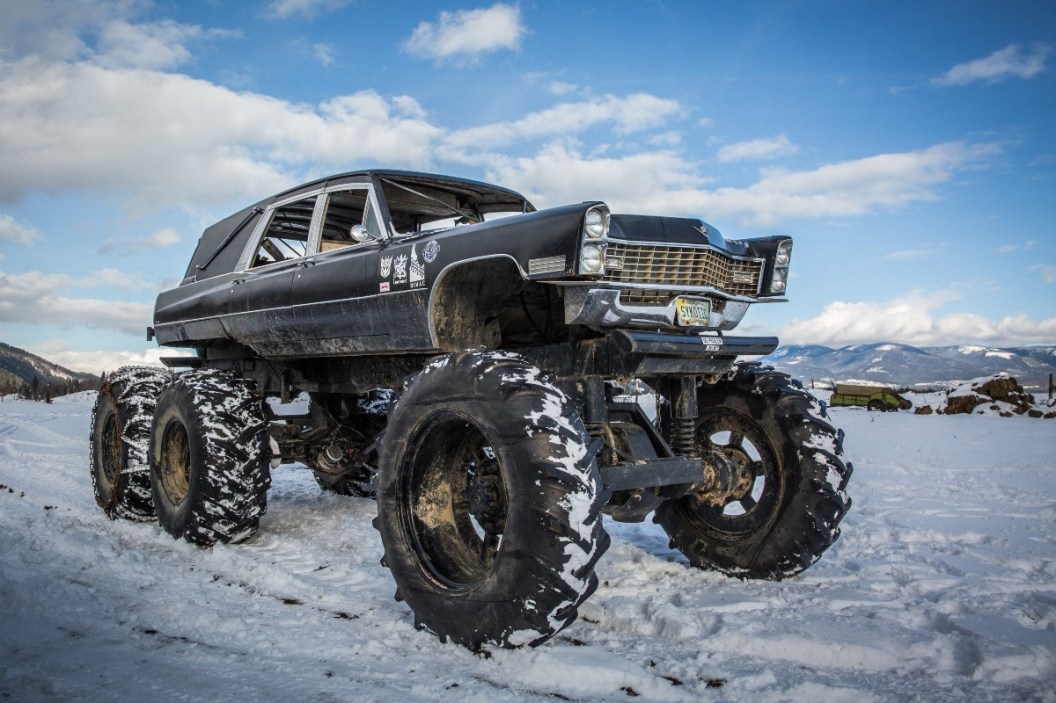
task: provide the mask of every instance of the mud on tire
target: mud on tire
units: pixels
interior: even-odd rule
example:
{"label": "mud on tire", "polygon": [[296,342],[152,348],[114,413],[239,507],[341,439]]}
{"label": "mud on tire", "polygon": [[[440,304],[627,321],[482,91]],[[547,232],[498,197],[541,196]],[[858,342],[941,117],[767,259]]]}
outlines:
{"label": "mud on tire", "polygon": [[152,420],[157,396],[172,378],[172,373],[163,368],[142,367],[123,367],[112,374],[102,385],[93,408],[90,441],[91,478],[96,501],[109,517],[145,521],[153,520],[155,514],[151,492],[147,454]]}
{"label": "mud on tire", "polygon": [[721,450],[747,475],[744,491],[723,505],[711,505],[691,494],[662,504],[653,519],[669,533],[671,546],[682,551],[694,566],[747,578],[779,579],[799,573],[817,561],[839,536],[839,524],[852,502],[845,491],[853,467],[842,459],[842,434],[827,419],[823,405],[786,375],[753,365],[740,366],[733,380],[700,389],[696,442],[704,450]]}
{"label": "mud on tire", "polygon": [[389,413],[389,424],[381,443],[377,527],[381,533],[387,564],[397,584],[397,600],[404,600],[414,613],[416,626],[473,649],[487,643],[508,647],[540,644],[576,619],[578,606],[597,588],[594,567],[610,541],[602,526],[601,509],[607,500],[594,457],[587,452],[587,433],[572,402],[528,363],[509,353],[461,352],[435,361],[412,379]]}
{"label": "mud on tire", "polygon": [[202,369],[179,375],[159,396],[153,422],[150,446],[150,472],[152,491],[158,519],[163,528],[173,536],[202,546],[244,540],[255,532],[266,509],[266,496],[270,483],[270,450],[262,400],[254,395],[251,383],[225,371]]}

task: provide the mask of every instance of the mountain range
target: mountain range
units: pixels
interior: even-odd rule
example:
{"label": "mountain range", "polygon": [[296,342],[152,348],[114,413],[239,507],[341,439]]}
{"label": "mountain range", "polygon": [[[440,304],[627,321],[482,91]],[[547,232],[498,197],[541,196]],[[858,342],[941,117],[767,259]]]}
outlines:
{"label": "mountain range", "polygon": [[848,346],[836,349],[818,345],[796,345],[784,346],[760,360],[801,379],[845,381],[858,380],[897,385],[927,384],[976,378],[1006,372],[1024,382],[1025,378],[1047,385],[1047,374],[1056,373],[1056,346],[999,348],[978,346],[919,347],[892,343],[875,343]]}
{"label": "mountain range", "polygon": [[17,347],[0,342],[0,389],[17,390],[24,384],[31,386],[35,377],[39,388],[50,386],[57,388],[65,388],[82,384],[93,384],[98,382],[99,378],[92,374],[73,371]]}
{"label": "mountain range", "polygon": [[[1046,388],[1048,374],[1056,374],[1056,346],[999,348],[978,346],[919,347],[892,343],[873,343],[834,348],[818,345],[785,345],[760,360],[801,379],[824,381],[867,381],[904,386],[966,380],[1006,372],[1025,383],[1029,380]],[[18,388],[22,383],[31,384],[35,376],[41,385],[63,386],[75,382],[91,384],[99,380],[92,374],[73,371],[19,348],[0,342],[0,388]]]}

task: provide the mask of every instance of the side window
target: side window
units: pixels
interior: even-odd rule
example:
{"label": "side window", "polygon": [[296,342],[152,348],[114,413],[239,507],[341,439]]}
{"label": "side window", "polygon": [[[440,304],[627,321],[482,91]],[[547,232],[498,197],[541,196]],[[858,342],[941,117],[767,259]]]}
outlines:
{"label": "side window", "polygon": [[250,263],[250,268],[302,257],[306,254],[309,231],[316,199],[314,195],[313,197],[293,202],[275,209],[267,228]]}
{"label": "side window", "polygon": [[364,225],[375,238],[381,238],[381,230],[376,214],[369,198],[369,191],[365,189],[334,192],[329,195],[321,230],[320,252],[326,252],[358,243],[352,236],[352,228],[357,225]]}

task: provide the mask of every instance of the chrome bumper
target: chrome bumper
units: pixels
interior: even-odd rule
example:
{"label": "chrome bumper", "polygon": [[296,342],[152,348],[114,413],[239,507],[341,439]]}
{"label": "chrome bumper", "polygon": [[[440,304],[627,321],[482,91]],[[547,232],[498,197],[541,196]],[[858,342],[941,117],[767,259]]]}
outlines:
{"label": "chrome bumper", "polygon": [[[565,323],[598,327],[611,327],[657,329],[688,329],[677,324],[674,299],[665,306],[636,306],[620,303],[620,289],[593,289],[571,285],[564,290]],[[710,323],[706,329],[731,330],[739,324],[751,303],[727,300],[721,312],[712,311]]]}

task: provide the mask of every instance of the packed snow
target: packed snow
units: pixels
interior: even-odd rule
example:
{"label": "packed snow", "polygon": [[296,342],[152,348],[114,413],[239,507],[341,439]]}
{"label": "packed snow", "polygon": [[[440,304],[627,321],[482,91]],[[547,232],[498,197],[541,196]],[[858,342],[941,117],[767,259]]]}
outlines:
{"label": "packed snow", "polygon": [[580,620],[540,648],[475,654],[414,629],[411,612],[392,598],[394,584],[380,563],[381,543],[371,524],[375,502],[322,493],[307,470],[285,467],[276,471],[260,533],[243,544],[203,549],[173,540],[156,525],[109,520],[94,502],[88,468],[88,430],[92,395],[80,394],[45,403],[5,399],[0,414],[0,700],[71,700],[536,701],[759,701],[1056,701],[1056,422],[1023,417],[927,416],[839,408],[829,412],[847,432],[845,447],[856,468],[848,489],[854,500],[837,544],[803,575],[781,582],[746,582],[690,568],[656,525],[607,523],[613,546],[599,564],[600,589],[580,608]]}

